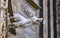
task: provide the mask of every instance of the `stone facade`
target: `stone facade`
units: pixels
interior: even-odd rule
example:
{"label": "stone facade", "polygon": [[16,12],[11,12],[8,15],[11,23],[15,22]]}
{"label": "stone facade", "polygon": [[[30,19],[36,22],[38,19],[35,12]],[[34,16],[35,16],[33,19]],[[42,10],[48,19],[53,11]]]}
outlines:
{"label": "stone facade", "polygon": [[57,0],[56,6],[57,14],[57,38],[60,38],[60,0]]}

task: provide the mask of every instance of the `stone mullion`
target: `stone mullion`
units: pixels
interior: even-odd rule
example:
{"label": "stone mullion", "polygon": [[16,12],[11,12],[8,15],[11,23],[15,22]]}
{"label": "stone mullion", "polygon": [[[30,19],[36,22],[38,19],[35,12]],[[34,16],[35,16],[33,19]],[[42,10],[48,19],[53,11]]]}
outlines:
{"label": "stone mullion", "polygon": [[43,0],[43,19],[44,17],[43,25],[43,38],[48,38],[48,15],[47,11],[48,13],[47,6],[47,0]]}
{"label": "stone mullion", "polygon": [[53,0],[50,0],[50,17],[51,15],[50,19],[51,31],[51,38],[54,38],[54,34],[53,23]]}

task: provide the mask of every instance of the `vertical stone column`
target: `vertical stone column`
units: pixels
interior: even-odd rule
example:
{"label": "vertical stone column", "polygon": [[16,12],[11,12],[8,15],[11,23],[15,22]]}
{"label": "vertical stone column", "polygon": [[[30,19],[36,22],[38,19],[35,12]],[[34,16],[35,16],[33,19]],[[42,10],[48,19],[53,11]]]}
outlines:
{"label": "vertical stone column", "polygon": [[1,7],[3,7],[4,0],[1,0],[0,6],[1,4],[0,8],[0,38],[2,38],[3,32],[2,32],[3,20],[4,22],[3,17],[3,9],[2,11]]}
{"label": "vertical stone column", "polygon": [[7,6],[6,1],[8,0],[0,0],[1,4],[0,2],[0,38],[6,38],[6,23],[5,16],[6,18],[5,14],[7,7],[6,9]]}
{"label": "vertical stone column", "polygon": [[60,38],[60,0],[57,0],[56,5],[57,17],[57,38]]}
{"label": "vertical stone column", "polygon": [[53,23],[53,0],[50,0],[50,17],[51,15],[50,19],[51,31],[51,38],[54,38],[54,34]]}
{"label": "vertical stone column", "polygon": [[48,38],[48,15],[47,11],[48,13],[47,6],[47,0],[43,0],[43,19],[44,17],[43,24],[43,38]]}

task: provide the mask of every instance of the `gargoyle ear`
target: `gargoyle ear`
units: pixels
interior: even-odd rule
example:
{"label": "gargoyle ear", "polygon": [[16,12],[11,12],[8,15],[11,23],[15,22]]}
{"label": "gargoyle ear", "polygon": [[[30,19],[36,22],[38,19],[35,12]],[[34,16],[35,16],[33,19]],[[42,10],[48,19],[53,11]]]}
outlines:
{"label": "gargoyle ear", "polygon": [[25,1],[29,4],[36,10],[40,8],[33,0],[27,0]]}
{"label": "gargoyle ear", "polygon": [[41,22],[43,21],[43,18],[41,18],[37,19]]}

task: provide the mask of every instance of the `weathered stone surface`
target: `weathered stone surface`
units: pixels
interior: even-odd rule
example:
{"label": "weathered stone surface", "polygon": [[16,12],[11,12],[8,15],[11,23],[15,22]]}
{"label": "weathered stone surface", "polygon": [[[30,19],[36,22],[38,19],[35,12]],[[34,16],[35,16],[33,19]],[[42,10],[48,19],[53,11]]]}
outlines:
{"label": "weathered stone surface", "polygon": [[57,16],[57,38],[60,38],[60,0],[57,0],[56,4]]}

